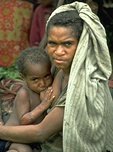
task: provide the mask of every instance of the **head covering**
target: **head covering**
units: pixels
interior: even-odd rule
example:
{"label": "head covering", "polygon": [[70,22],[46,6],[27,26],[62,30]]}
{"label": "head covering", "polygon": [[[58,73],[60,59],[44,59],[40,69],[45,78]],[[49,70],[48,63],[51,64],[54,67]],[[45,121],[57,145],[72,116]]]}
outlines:
{"label": "head covering", "polygon": [[109,150],[113,150],[113,135],[113,104],[111,96],[109,91],[108,84],[108,80],[111,74],[112,69],[111,64],[108,47],[107,45],[105,29],[100,22],[99,18],[93,13],[88,5],[84,3],[80,2],[74,2],[74,3],[63,5],[55,10],[51,15],[48,21],[49,22],[54,15],[61,12],[73,10],[77,10],[79,14],[80,18],[82,18],[84,22],[82,35],[81,35],[77,49],[72,63],[69,80],[68,85],[66,101],[64,117],[63,132],[63,152],[102,152],[105,148]]}

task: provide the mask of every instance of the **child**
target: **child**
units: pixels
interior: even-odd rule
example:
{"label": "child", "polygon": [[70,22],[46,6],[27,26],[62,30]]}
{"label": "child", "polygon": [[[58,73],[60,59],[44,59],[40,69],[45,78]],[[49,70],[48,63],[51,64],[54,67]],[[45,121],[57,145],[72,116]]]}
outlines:
{"label": "child", "polygon": [[39,4],[36,8],[34,12],[34,13],[31,26],[30,35],[30,46],[39,46],[39,45],[43,38],[44,37],[45,29],[46,22],[48,18],[52,12],[56,7],[57,3],[58,0],[53,0],[55,1],[51,0],[40,0],[39,3]]}
{"label": "child", "polygon": [[[52,85],[53,77],[52,79],[51,68],[51,63],[48,56],[45,51],[41,50],[36,47],[32,48],[29,48],[22,52],[20,56],[17,61],[17,64],[20,74],[24,81],[23,82],[23,87],[21,87],[17,94],[15,98],[13,110],[9,119],[5,125],[25,125],[29,124],[38,123],[44,118],[46,114],[46,110],[51,104],[54,98],[54,96],[52,96],[52,88],[50,86]],[[8,152],[12,152],[12,150],[14,150],[20,152],[32,152],[32,146],[26,145],[27,144],[12,143],[9,148]],[[46,88],[50,87],[49,89]]]}

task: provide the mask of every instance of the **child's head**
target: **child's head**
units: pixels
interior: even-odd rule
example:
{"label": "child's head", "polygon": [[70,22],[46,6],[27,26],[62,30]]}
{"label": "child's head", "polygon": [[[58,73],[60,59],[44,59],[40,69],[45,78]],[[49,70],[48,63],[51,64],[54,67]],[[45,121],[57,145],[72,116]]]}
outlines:
{"label": "child's head", "polygon": [[22,52],[17,61],[17,66],[20,73],[23,78],[26,82],[29,88],[33,91],[37,93],[39,93],[44,90],[51,85],[52,81],[51,66],[51,62],[49,58],[49,57],[45,51],[36,47],[31,47],[33,48],[28,48]]}

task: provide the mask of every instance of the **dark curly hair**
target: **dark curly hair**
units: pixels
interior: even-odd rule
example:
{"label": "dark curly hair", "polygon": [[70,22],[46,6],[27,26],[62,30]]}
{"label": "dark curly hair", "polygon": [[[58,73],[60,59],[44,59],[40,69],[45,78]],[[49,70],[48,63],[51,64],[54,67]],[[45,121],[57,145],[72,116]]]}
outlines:
{"label": "dark curly hair", "polygon": [[53,16],[48,22],[46,30],[47,37],[48,37],[50,28],[54,26],[70,27],[73,31],[74,35],[77,39],[79,39],[83,29],[83,21],[79,16],[78,12],[74,10],[70,10],[70,11],[61,12]]}
{"label": "dark curly hair", "polygon": [[25,77],[27,73],[28,63],[35,64],[42,63],[46,63],[50,65],[51,68],[51,62],[49,57],[45,50],[42,49],[37,47],[30,47],[32,48],[28,48],[23,51],[18,58],[16,62],[18,70],[19,70],[20,74],[24,75]]}

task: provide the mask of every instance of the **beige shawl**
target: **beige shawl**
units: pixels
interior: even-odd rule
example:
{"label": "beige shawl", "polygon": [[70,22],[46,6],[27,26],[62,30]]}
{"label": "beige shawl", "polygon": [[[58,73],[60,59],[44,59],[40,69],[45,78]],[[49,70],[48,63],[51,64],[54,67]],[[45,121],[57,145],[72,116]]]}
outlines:
{"label": "beige shawl", "polygon": [[77,50],[72,63],[71,69],[68,86],[66,101],[64,120],[63,129],[63,152],[102,152],[106,149],[113,150],[113,102],[109,91],[108,84],[108,80],[111,74],[111,63],[108,49],[106,39],[106,34],[104,28],[100,22],[98,17],[92,12],[88,5],[80,2],[75,2],[70,4],[62,6],[55,10],[50,17],[50,18],[56,14],[65,11],[74,10],[76,9],[78,11],[79,15],[84,21],[84,25],[83,30],[78,46]]}

